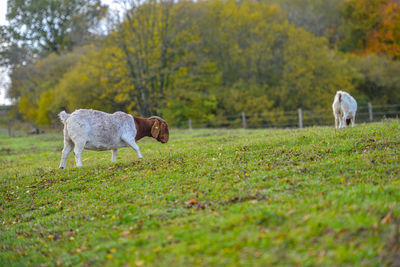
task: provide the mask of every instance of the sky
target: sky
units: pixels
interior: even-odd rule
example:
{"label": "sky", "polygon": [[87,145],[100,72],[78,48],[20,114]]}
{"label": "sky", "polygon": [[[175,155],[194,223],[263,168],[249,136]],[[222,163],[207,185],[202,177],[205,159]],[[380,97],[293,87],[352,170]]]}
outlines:
{"label": "sky", "polygon": [[[3,68],[0,68],[0,105],[8,105],[12,103],[7,99],[5,97],[5,92],[4,83],[7,83],[9,79],[7,74],[7,70]],[[0,0],[0,25],[4,25],[6,24],[6,20],[5,15],[6,17],[7,4],[7,0]]]}
{"label": "sky", "polygon": [[5,18],[7,7],[7,0],[0,0],[0,25],[4,25],[6,21]]}

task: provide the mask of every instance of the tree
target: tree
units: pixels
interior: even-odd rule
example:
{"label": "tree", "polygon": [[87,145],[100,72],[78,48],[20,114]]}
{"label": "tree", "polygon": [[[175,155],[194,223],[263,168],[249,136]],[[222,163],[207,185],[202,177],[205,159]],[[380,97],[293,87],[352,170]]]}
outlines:
{"label": "tree", "polygon": [[[129,10],[124,20],[113,29],[109,35],[94,45],[87,46],[81,57],[62,67],[62,55],[53,54],[33,66],[26,66],[15,74],[15,97],[20,99],[20,109],[26,117],[38,123],[45,122],[46,115],[51,120],[51,115],[47,107],[52,106],[54,115],[62,108],[72,111],[78,108],[92,108],[112,112],[120,110],[144,116],[159,114],[170,121],[185,121],[190,118],[204,121],[208,124],[214,117],[236,115],[242,112],[258,116],[252,123],[274,123],[284,117],[284,113],[298,108],[315,109],[330,107],[335,91],[342,89],[353,93],[360,80],[357,65],[352,63],[352,59],[330,48],[326,38],[317,38],[311,33],[287,21],[278,7],[251,1],[228,1],[213,0],[196,2],[178,2],[148,1]],[[278,111],[283,116],[268,117],[268,113]]]}
{"label": "tree", "polygon": [[13,99],[19,100],[17,105],[19,110],[26,120],[38,125],[43,125],[50,124],[56,116],[54,102],[55,98],[54,89],[58,84],[63,75],[75,64],[76,64],[84,51],[82,50],[76,50],[75,52],[61,55],[51,54],[45,58],[38,60],[33,64],[29,64],[25,66],[21,66],[11,73],[11,85],[8,91],[8,96]]}
{"label": "tree", "polygon": [[31,49],[25,43],[19,44],[12,41],[12,34],[8,31],[6,26],[0,26],[0,66],[10,69],[11,72],[16,69],[20,66],[29,62],[34,58],[31,53]]}
{"label": "tree", "polygon": [[59,109],[62,107],[70,112],[80,108],[89,108],[101,110],[107,112],[112,112],[118,110],[130,111],[126,108],[130,103],[135,103],[133,99],[126,99],[125,91],[130,88],[130,84],[124,78],[127,74],[123,63],[116,59],[115,51],[109,47],[98,48],[93,45],[85,48],[84,53],[79,62],[68,70],[54,87],[54,93],[55,97],[54,102],[55,106]]}
{"label": "tree", "polygon": [[367,55],[369,56],[358,58],[354,58],[353,61],[361,74],[363,75],[363,79],[358,83],[357,88],[358,94],[365,96],[364,101],[382,105],[387,104],[396,104],[400,103],[400,76],[398,75],[400,72],[400,61],[394,61],[384,57],[373,54]]}
{"label": "tree", "polygon": [[389,3],[381,8],[380,13],[382,19],[379,26],[374,30],[373,30],[368,39],[368,43],[366,49],[366,53],[376,53],[383,54],[396,60],[400,59],[400,2],[389,1]]}
{"label": "tree", "polygon": [[343,38],[340,42],[340,49],[344,51],[349,51],[361,54],[376,53],[395,59],[400,59],[400,5],[398,1],[386,0],[351,0],[346,2],[344,8],[343,15],[345,22],[341,29]]}
{"label": "tree", "polygon": [[130,90],[130,98],[136,98],[137,110],[141,115],[146,116],[157,113],[157,104],[168,86],[170,73],[173,71],[172,61],[174,34],[171,28],[170,18],[173,1],[149,1],[144,4],[138,6],[134,6],[131,10],[127,12],[125,21],[119,25],[114,33],[110,37],[108,41],[117,45],[115,55],[121,56],[120,60],[125,63],[128,75],[128,80],[134,90]]}
{"label": "tree", "polygon": [[7,19],[10,25],[5,28],[10,37],[9,41],[15,44],[26,44],[40,52],[49,53],[53,52],[58,54],[65,50],[71,50],[76,44],[82,44],[90,33],[90,29],[96,26],[107,10],[106,6],[102,5],[100,0],[42,0],[38,1],[30,0],[14,0],[8,2],[8,6]]}
{"label": "tree", "polygon": [[331,0],[327,1],[321,0],[263,0],[266,2],[279,6],[289,21],[299,27],[303,27],[308,31],[313,33],[316,37],[327,37],[330,41],[335,42],[337,37],[335,29],[341,25],[341,18],[340,14],[343,2],[343,0]]}
{"label": "tree", "polygon": [[351,67],[348,63],[333,51],[328,50],[326,39],[313,37],[311,34],[301,29],[290,27],[288,34],[288,39],[283,52],[285,64],[279,90],[277,91],[279,96],[279,105],[286,110],[301,108],[308,109],[323,109],[329,106],[336,91],[342,89],[351,93],[354,87],[352,83],[356,70]]}

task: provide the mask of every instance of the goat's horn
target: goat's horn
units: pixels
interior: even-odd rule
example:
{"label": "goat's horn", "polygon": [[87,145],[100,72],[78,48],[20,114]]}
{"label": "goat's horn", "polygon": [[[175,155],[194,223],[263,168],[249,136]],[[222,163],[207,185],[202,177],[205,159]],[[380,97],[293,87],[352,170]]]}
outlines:
{"label": "goat's horn", "polygon": [[148,118],[150,119],[154,119],[158,120],[162,122],[165,122],[165,120],[164,120],[158,116],[152,116]]}

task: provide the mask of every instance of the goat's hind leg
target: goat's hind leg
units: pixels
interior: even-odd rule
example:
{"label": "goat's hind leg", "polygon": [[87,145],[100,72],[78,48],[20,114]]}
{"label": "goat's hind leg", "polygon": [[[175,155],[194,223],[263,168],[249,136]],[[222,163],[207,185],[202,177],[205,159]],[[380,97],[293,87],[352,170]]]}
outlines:
{"label": "goat's hind leg", "polygon": [[64,169],[66,165],[67,159],[69,154],[72,150],[74,148],[74,144],[70,139],[66,138],[64,138],[64,147],[62,151],[62,155],[59,168],[62,169]]}
{"label": "goat's hind leg", "polygon": [[347,120],[349,115],[345,113],[342,118],[342,127],[340,128],[346,128]]}
{"label": "goat's hind leg", "polygon": [[334,115],[335,119],[335,129],[338,129],[340,126],[340,121],[337,115],[336,114]]}
{"label": "goat's hind leg", "polygon": [[81,157],[82,152],[85,146],[85,142],[76,142],[75,145],[74,150],[76,165],[77,167],[81,167],[82,166]]}

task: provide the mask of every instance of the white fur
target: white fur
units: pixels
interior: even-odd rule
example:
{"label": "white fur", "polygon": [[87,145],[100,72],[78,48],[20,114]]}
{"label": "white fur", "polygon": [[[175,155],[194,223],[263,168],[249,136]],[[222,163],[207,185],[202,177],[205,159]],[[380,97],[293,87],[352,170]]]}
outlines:
{"label": "white fur", "polygon": [[102,150],[112,150],[112,162],[115,162],[118,148],[130,146],[137,152],[139,158],[143,158],[135,141],[137,130],[132,116],[123,112],[116,112],[112,114],[94,110],[79,109],[68,115],[65,111],[60,112],[59,116],[64,126],[64,146],[60,164],[60,168],[65,168],[68,155],[74,149],[75,157],[77,167],[82,166],[81,158],[81,154],[84,149],[101,151]]}
{"label": "white fur", "polygon": [[355,99],[349,94],[347,92],[341,91],[337,91],[332,105],[333,112],[335,119],[335,125],[336,129],[341,128],[345,128],[346,126],[346,119],[350,119],[352,127],[354,127],[355,123],[355,119],[357,108],[357,103]]}

